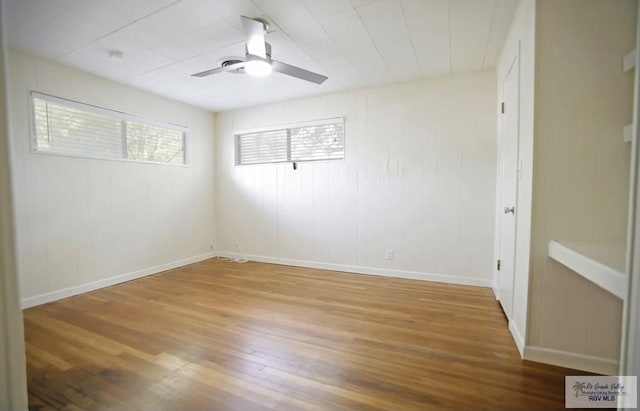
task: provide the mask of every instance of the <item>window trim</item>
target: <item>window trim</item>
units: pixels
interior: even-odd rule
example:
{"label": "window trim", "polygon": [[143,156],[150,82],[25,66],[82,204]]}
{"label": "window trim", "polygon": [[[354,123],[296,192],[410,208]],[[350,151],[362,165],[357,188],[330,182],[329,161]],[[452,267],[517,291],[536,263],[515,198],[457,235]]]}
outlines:
{"label": "window trim", "polygon": [[[191,131],[189,127],[132,114],[118,110],[112,109],[57,96],[33,90],[28,90],[28,104],[30,123],[30,151],[34,154],[77,158],[97,160],[159,165],[164,166],[190,167],[191,163]],[[95,113],[118,119],[122,124],[126,124],[126,121],[132,121],[153,126],[162,127],[180,131],[183,137],[183,141],[184,163],[179,164],[144,160],[129,159],[126,151],[121,158],[109,158],[97,156],[38,150],[37,145],[37,140],[34,98],[38,98],[44,100],[64,105],[81,110]],[[124,134],[120,137],[126,141],[126,135]],[[123,150],[126,150],[126,143],[123,143]]]}
{"label": "window trim", "polygon": [[[324,161],[345,161],[347,157],[346,142],[346,119],[342,116],[291,123],[274,126],[261,127],[257,128],[240,129],[233,131],[234,153],[234,166],[258,166],[271,164],[296,163]],[[291,129],[302,127],[318,126],[332,124],[341,123],[343,128],[343,148],[344,154],[342,158],[327,158],[303,160],[291,160]],[[239,163],[239,145],[238,143],[240,135],[245,134],[268,132],[277,130],[287,130],[287,143],[288,159],[280,161],[268,161],[257,163],[245,164]]]}

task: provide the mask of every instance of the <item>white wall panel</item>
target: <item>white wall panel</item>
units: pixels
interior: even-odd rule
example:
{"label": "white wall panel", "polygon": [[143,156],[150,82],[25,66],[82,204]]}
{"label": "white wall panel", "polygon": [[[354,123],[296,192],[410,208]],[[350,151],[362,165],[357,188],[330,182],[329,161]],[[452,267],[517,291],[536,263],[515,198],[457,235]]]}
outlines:
{"label": "white wall panel", "polygon": [[[407,83],[395,86],[328,95],[217,114],[217,154],[218,242],[220,250],[233,253],[236,243],[244,256],[333,264],[344,267],[366,267],[399,273],[417,273],[416,278],[435,278],[431,274],[444,275],[446,280],[488,285],[491,277],[495,190],[496,138],[495,111],[495,72],[482,72]],[[300,163],[295,171],[290,164],[234,166],[234,130],[268,126],[344,115],[346,131],[346,160]],[[386,249],[395,250],[395,260],[386,260]]]}
{"label": "white wall panel", "polygon": [[[13,179],[16,190],[16,212],[18,268],[23,299],[102,281],[120,275],[143,271],[203,255],[215,250],[214,155],[214,117],[208,112],[168,100],[70,68],[12,51],[9,55],[10,113],[13,124],[12,140],[15,163]],[[87,159],[31,153],[30,148],[29,89],[190,127],[190,167],[185,167]]]}
{"label": "white wall panel", "polygon": [[631,120],[633,101],[633,74],[621,72],[621,58],[635,46],[637,0],[608,2],[573,0],[569,1],[538,1],[536,10],[535,137],[533,208],[533,234],[527,345],[603,359],[613,363],[619,359],[622,302],[548,256],[548,242],[554,240],[607,242],[623,244],[626,238],[630,158],[630,145],[622,141],[619,130]]}

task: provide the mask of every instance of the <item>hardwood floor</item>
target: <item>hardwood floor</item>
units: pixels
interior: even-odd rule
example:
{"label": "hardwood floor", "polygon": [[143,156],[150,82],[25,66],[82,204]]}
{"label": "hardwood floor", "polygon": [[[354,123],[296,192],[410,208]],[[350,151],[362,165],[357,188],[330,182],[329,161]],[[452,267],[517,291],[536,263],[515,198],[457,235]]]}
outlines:
{"label": "hardwood floor", "polygon": [[521,360],[507,330],[506,321],[490,289],[324,271],[258,263],[240,264],[211,260],[26,310],[24,314],[27,356],[29,398],[30,410],[305,410],[564,409],[564,376],[585,373]]}

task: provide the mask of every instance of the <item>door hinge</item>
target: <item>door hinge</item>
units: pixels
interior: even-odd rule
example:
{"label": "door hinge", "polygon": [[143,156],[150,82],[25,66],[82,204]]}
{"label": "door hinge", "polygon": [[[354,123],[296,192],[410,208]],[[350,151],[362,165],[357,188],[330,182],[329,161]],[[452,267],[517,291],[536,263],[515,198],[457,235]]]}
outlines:
{"label": "door hinge", "polygon": [[500,271],[501,267],[501,261],[499,258],[497,261],[497,271]]}
{"label": "door hinge", "polygon": [[505,103],[503,102],[501,102],[501,107],[500,109],[502,114],[506,113],[505,112]]}

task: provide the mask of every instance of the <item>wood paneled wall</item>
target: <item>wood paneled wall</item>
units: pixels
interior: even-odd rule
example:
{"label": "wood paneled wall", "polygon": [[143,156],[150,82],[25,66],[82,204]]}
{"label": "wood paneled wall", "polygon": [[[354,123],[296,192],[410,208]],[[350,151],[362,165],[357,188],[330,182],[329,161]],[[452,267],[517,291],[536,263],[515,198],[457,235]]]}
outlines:
{"label": "wood paneled wall", "polygon": [[[220,250],[245,255],[257,260],[480,285],[489,285],[492,271],[496,152],[496,99],[495,72],[489,71],[418,81],[385,87],[321,96],[217,114],[217,156],[218,241]],[[344,161],[326,161],[299,163],[297,171],[289,164],[234,166],[234,130],[271,126],[344,115],[346,131],[346,157]],[[387,249],[395,250],[395,260],[387,260]]]}
{"label": "wood paneled wall", "polygon": [[[171,263],[196,258],[215,251],[214,150],[214,116],[209,112],[179,103],[48,61],[11,51],[9,55],[9,95],[14,165],[13,174],[15,190],[18,262],[22,299],[27,306],[53,298],[52,293],[107,281],[115,276],[148,272]],[[189,141],[190,165],[186,167],[87,159],[31,153],[29,94],[30,89],[70,99],[190,127]]]}

